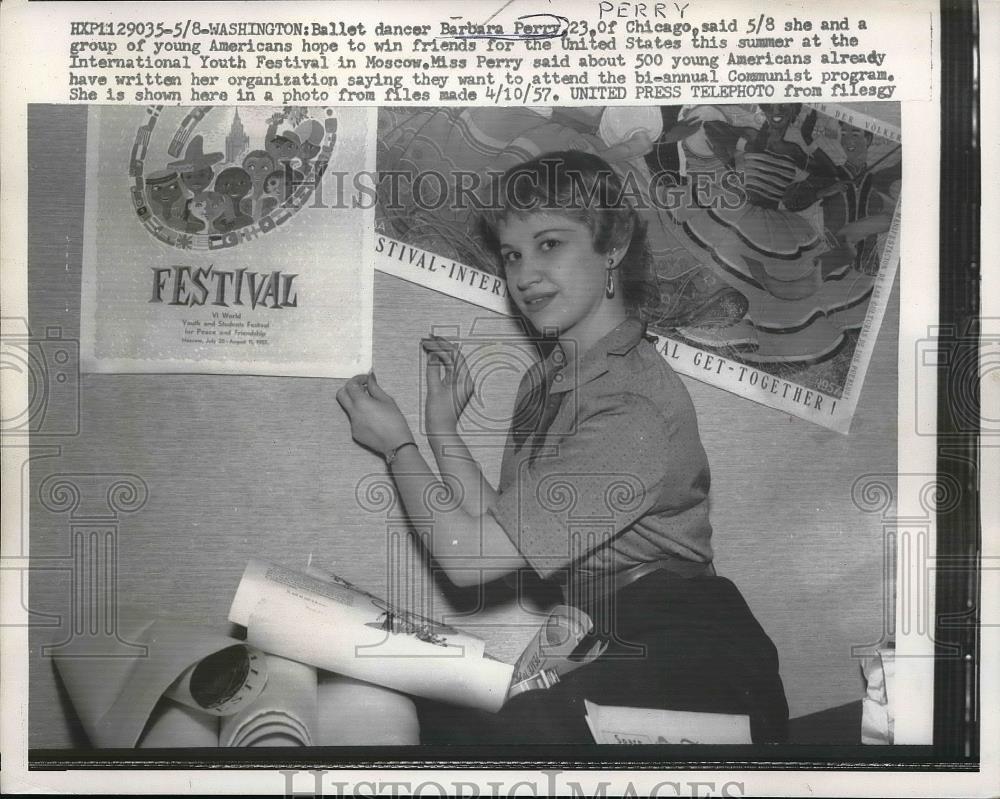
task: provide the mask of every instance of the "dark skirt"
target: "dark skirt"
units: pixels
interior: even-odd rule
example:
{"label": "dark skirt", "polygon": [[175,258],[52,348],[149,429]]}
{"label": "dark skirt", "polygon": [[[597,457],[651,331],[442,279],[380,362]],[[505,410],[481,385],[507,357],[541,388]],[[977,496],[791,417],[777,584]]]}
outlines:
{"label": "dark skirt", "polygon": [[716,576],[682,578],[659,569],[585,609],[595,622],[595,631],[611,641],[607,651],[594,662],[571,672],[552,688],[530,691],[511,699],[497,715],[418,700],[422,744],[593,744],[593,739],[585,722],[584,698],[598,704],[700,712],[749,715],[753,743],[775,743],[787,741],[788,708],[780,676],[777,651],[731,580]]}

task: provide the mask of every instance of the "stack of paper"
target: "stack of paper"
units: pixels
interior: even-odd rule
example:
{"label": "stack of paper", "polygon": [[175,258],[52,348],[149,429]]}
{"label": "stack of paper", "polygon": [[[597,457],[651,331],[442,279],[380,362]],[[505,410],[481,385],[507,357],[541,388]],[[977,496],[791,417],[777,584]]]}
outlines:
{"label": "stack of paper", "polygon": [[601,744],[748,744],[752,743],[748,716],[597,705],[585,700],[586,714],[585,718],[596,743]]}

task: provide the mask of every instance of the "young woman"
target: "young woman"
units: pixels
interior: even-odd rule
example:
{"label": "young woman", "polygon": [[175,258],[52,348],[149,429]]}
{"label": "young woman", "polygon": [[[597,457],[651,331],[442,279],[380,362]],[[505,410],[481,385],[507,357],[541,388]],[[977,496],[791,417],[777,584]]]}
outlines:
{"label": "young woman", "polygon": [[[649,298],[652,282],[644,230],[614,171],[598,156],[572,151],[546,154],[509,170],[501,179],[501,207],[484,214],[484,238],[500,259],[512,301],[536,333],[554,339],[545,356],[526,373],[519,388],[497,488],[488,484],[458,434],[458,420],[474,390],[459,348],[440,338],[424,339],[427,367],[426,429],[440,477],[429,468],[395,402],[370,374],[353,377],[338,394],[356,441],[383,454],[410,518],[433,521],[427,544],[437,563],[456,586],[478,585],[527,567],[561,589],[566,600],[587,612],[610,647],[597,661],[574,672],[552,688],[519,694],[498,714],[440,713],[424,704],[421,722],[423,742],[592,743],[584,718],[584,699],[600,704],[750,715],[754,741],[783,741],[788,714],[774,647],[731,582],[714,574],[708,506],[710,472],[687,389],[648,340],[636,310]],[[442,490],[455,500],[440,502]]]}

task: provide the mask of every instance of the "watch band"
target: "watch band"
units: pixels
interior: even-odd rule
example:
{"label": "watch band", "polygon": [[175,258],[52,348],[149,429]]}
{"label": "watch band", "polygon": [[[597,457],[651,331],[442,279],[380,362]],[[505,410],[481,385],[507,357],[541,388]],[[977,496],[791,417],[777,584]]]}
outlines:
{"label": "watch band", "polygon": [[397,456],[398,451],[404,447],[410,445],[417,446],[414,441],[407,441],[388,450],[385,454],[386,465],[389,466],[393,463]]}

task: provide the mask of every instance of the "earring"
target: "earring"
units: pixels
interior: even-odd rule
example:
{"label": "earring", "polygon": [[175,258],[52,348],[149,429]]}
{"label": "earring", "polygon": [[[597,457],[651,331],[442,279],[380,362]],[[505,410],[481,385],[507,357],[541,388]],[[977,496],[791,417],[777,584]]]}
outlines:
{"label": "earring", "polygon": [[613,258],[609,258],[608,262],[606,288],[606,295],[609,300],[615,297],[615,287],[613,274],[615,267]]}

